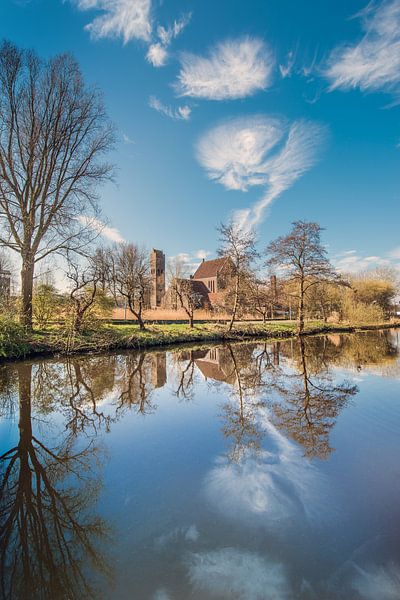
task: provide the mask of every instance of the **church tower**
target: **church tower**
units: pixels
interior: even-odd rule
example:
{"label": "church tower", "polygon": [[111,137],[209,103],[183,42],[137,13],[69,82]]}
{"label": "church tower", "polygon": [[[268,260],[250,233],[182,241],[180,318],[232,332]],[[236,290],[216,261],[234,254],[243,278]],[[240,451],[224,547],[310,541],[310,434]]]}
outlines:
{"label": "church tower", "polygon": [[152,309],[160,307],[165,294],[165,255],[161,250],[157,250],[153,248],[150,257],[151,281],[151,288],[150,305]]}

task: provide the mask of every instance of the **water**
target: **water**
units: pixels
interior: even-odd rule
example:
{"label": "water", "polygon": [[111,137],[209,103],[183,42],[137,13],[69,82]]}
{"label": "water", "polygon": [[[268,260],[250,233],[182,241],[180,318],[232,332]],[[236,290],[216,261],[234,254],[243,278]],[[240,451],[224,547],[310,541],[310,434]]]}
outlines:
{"label": "water", "polygon": [[100,356],[28,361],[0,366],[0,451],[1,455],[0,553],[2,594],[7,599],[209,600],[214,599],[272,600],[293,599],[398,600],[400,596],[400,473],[399,330],[342,336],[334,335],[273,343],[253,343]]}

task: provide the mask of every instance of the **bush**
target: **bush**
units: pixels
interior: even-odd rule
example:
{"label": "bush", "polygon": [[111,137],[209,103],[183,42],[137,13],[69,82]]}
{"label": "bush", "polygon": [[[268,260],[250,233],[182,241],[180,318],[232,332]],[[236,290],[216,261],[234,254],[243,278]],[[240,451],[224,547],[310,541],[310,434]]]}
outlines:
{"label": "bush", "polygon": [[33,315],[36,322],[39,327],[43,328],[49,325],[52,320],[57,320],[60,318],[63,305],[63,299],[57,292],[56,288],[52,284],[40,283],[35,287],[33,297]]}
{"label": "bush", "polygon": [[343,314],[344,320],[346,320],[353,324],[372,323],[380,323],[384,321],[385,317],[383,309],[378,304],[367,304],[348,299],[343,304]]}
{"label": "bush", "polygon": [[11,357],[19,357],[24,355],[28,349],[27,339],[24,327],[10,315],[8,313],[0,315],[0,357],[6,358]]}

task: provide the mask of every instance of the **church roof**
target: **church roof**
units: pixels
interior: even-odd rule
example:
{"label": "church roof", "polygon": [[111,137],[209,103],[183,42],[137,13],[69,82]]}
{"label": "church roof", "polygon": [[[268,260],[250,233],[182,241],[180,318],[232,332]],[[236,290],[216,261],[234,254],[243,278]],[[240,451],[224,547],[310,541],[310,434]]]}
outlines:
{"label": "church roof", "polygon": [[227,261],[226,257],[205,261],[203,261],[197,269],[194,275],[193,274],[193,279],[203,279],[211,277],[216,277],[218,273]]}

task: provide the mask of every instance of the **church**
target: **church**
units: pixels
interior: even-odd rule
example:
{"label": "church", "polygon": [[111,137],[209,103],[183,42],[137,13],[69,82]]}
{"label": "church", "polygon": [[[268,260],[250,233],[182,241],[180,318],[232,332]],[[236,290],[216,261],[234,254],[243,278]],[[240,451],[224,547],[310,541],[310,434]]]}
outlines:
{"label": "church", "polygon": [[[224,296],[227,290],[230,277],[230,267],[231,263],[230,259],[226,257],[209,260],[203,259],[194,274],[187,280],[193,288],[193,290],[201,299],[201,308],[212,309],[222,305]],[[163,251],[152,248],[150,259],[150,265],[151,285],[150,306],[152,309],[163,308],[180,308],[176,306],[176,299],[170,291],[166,289],[165,264],[165,255]]]}

